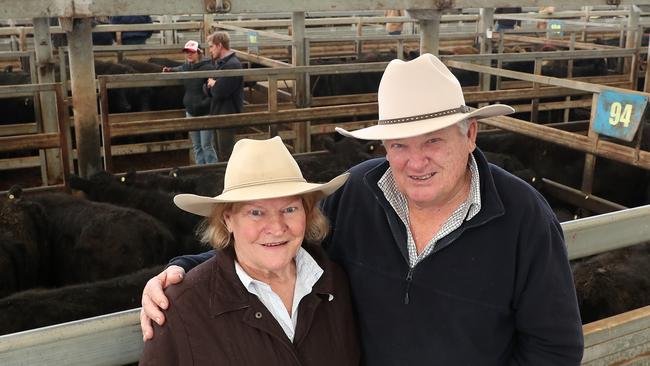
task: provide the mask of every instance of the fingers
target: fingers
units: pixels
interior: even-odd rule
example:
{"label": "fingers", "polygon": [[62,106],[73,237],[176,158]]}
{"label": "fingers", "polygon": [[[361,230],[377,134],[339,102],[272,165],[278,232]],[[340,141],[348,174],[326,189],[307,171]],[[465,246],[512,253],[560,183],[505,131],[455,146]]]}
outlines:
{"label": "fingers", "polygon": [[141,308],[140,315],[140,322],[141,330],[143,337],[143,341],[145,341],[149,340],[153,338],[153,328],[151,324],[151,320],[145,313],[143,308]]}
{"label": "fingers", "polygon": [[181,267],[176,265],[171,265],[164,271],[165,275],[164,279],[162,283],[163,288],[167,288],[168,286],[180,283],[183,279],[185,274],[185,270]]}

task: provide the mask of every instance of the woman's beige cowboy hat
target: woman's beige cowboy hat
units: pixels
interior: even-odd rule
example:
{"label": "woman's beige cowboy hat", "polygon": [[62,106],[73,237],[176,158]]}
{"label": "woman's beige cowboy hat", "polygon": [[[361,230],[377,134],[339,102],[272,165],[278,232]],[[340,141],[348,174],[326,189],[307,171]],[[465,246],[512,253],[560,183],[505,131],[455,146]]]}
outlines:
{"label": "woman's beige cowboy hat", "polygon": [[460,83],[444,64],[436,57],[431,54],[424,54],[409,62],[397,59],[390,62],[385,70],[380,83],[378,92],[379,120],[377,125],[350,132],[337,126],[336,131],[346,136],[367,140],[379,140],[408,138],[439,130],[469,118],[479,119],[513,113],[514,108],[501,104],[493,104],[474,110],[466,106]]}
{"label": "woman's beige cowboy hat", "polygon": [[317,191],[327,195],[331,194],[344,184],[348,177],[348,173],[342,174],[323,184],[308,183],[303,177],[300,168],[280,138],[276,137],[266,140],[242,139],[235,144],[230,159],[227,165],[224,180],[224,189],[221,195],[210,197],[188,194],[179,194],[174,197],[174,203],[180,208],[188,212],[203,216],[210,216],[215,204],[222,203],[230,203],[293,196]]}

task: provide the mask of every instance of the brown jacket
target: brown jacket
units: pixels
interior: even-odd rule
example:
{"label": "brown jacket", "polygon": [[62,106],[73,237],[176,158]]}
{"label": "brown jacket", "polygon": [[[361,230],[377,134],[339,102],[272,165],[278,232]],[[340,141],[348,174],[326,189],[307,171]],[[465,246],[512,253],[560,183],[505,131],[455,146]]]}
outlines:
{"label": "brown jacket", "polygon": [[[165,290],[171,304],[165,313],[166,323],[161,327],[154,324],[154,339],[146,341],[140,365],[229,365],[238,366],[251,365],[280,366],[301,365],[338,365],[359,365],[360,353],[356,325],[352,310],[347,277],[339,267],[330,261],[320,247],[304,244],[305,248],[325,271],[310,293],[301,300],[295,337],[292,343],[268,310],[257,298],[245,289],[236,274],[234,266],[234,251],[231,247],[221,250],[219,254],[190,271],[183,282]],[[334,299],[328,302],[331,293]]]}

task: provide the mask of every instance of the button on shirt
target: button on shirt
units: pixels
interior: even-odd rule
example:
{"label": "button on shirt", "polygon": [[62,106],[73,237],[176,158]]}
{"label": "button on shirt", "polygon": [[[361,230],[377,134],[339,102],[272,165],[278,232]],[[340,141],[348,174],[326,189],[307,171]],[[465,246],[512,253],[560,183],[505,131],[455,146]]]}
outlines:
{"label": "button on shirt", "polygon": [[[305,249],[299,248],[295,258],[296,268],[296,280],[295,284],[292,308],[290,316],[281,299],[272,289],[270,285],[261,281],[254,279],[247,274],[237,261],[235,261],[235,269],[238,276],[244,286],[249,292],[257,297],[263,303],[279,324],[289,339],[293,342],[298,316],[298,306],[303,297],[310,293],[314,285],[319,279],[323,273],[323,270]],[[331,294],[329,300],[334,299]]]}
{"label": "button on shirt", "polygon": [[471,173],[471,185],[468,197],[452,214],[448,220],[442,225],[440,229],[427,244],[422,252],[418,255],[414,239],[410,229],[408,205],[406,198],[399,190],[396,184],[390,166],[378,182],[378,185],[391,205],[406,227],[407,235],[407,245],[409,256],[409,265],[412,268],[429,255],[433,250],[438,241],[459,227],[464,221],[468,221],[480,211],[481,204],[480,193],[479,174],[477,164],[474,156],[470,154],[470,158],[468,163]]}

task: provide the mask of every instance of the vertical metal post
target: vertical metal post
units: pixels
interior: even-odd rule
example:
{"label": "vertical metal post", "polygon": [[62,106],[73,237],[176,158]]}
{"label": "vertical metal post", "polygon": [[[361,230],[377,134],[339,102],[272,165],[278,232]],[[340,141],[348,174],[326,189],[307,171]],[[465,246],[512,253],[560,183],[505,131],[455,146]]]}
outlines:
{"label": "vertical metal post", "polygon": [[[480,54],[488,54],[492,53],[491,35],[494,21],[494,8],[480,8],[479,29]],[[485,91],[490,91],[490,83],[491,75],[483,72],[480,79],[480,90]],[[491,60],[485,61],[485,65],[490,66]]]}
{"label": "vertical metal post", "polygon": [[102,169],[100,147],[95,79],[95,74],[92,50],[91,21],[88,17],[81,19],[66,19],[70,24],[66,27],[69,47],[71,88],[72,96],[79,175],[86,178]]}
{"label": "vertical metal post", "polygon": [[439,51],[439,37],[441,14],[440,10],[426,9],[417,9],[419,10],[410,9],[406,12],[412,19],[418,19],[420,35],[420,54],[429,53],[433,54],[437,56]]}
{"label": "vertical metal post", "polygon": [[[292,64],[295,66],[305,66],[308,55],[305,54],[305,12],[292,12]],[[296,153],[310,151],[311,140],[309,132],[310,130],[310,121],[304,122],[298,122],[293,124],[296,138],[294,141],[294,149]],[[307,102],[307,95],[306,82],[307,74],[302,73],[297,75],[294,87],[295,97],[295,103],[298,108],[303,108],[308,107]]]}
{"label": "vertical metal post", "polygon": [[[277,98],[277,94],[278,90],[277,85],[277,76],[273,75],[268,75],[268,96],[267,100],[268,104],[268,111],[271,113],[278,111]],[[278,135],[278,126],[280,126],[277,123],[269,125],[269,137],[273,137]]]}
{"label": "vertical metal post", "polygon": [[[572,78],[573,76],[573,59],[569,59],[568,61],[567,68],[567,78]],[[570,46],[569,50],[574,51],[575,49],[576,33],[572,31],[570,34]],[[564,109],[563,120],[564,122],[568,122],[570,114],[570,108],[566,108]],[[571,96],[567,96],[566,95],[565,100],[567,103],[571,101]]]}
{"label": "vertical metal post", "polygon": [[[38,79],[38,83],[55,83],[54,67],[55,63],[53,58],[52,47],[49,25],[49,20],[46,18],[33,18],[34,30],[34,42]],[[39,93],[41,112],[42,131],[48,133],[58,131],[58,118],[56,96],[55,91],[45,91]],[[60,149],[46,149],[40,166],[45,167],[45,175],[47,178],[47,185],[52,185],[63,181],[63,173],[60,161]]]}
{"label": "vertical metal post", "polygon": [[[356,30],[356,36],[360,38],[363,34],[363,24],[362,17],[358,17],[357,19]],[[357,58],[361,57],[363,53],[363,43],[362,41],[357,39],[355,43],[356,48],[356,52]]]}
{"label": "vertical metal post", "polygon": [[[531,122],[536,123],[538,122],[539,112],[539,98],[533,98],[531,101]],[[542,60],[536,57],[534,67],[534,75],[541,75],[542,64]],[[539,83],[533,82],[533,89],[538,90],[540,86],[539,87]]]}
{"label": "vertical metal post", "polygon": [[100,114],[101,126],[101,133],[103,149],[104,163],[105,170],[109,172],[113,172],[113,168],[111,134],[109,114],[108,90],[105,77],[98,77],[99,87]]}

